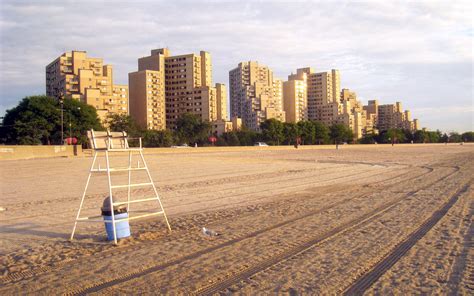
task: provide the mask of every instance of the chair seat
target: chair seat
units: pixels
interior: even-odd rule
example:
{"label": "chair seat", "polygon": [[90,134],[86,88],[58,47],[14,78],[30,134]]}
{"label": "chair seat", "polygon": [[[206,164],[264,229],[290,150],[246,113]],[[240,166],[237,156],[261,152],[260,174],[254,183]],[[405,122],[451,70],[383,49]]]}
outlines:
{"label": "chair seat", "polygon": [[139,141],[139,147],[129,147],[128,140],[129,139],[125,131],[121,132],[100,131],[95,131],[91,129],[87,134],[91,146],[93,150],[98,151],[120,152],[141,151],[143,150],[141,138],[137,138]]}
{"label": "chair seat", "polygon": [[114,152],[118,152],[135,151],[141,151],[144,149],[142,148],[109,148],[111,149],[105,149],[104,151]]}

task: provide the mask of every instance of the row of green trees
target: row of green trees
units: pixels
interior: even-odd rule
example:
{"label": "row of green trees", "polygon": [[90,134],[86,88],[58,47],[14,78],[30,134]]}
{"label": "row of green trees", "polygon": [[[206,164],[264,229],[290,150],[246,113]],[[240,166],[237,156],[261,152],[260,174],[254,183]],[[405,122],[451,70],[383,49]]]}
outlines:
{"label": "row of green trees", "polygon": [[217,145],[226,146],[245,146],[252,145],[256,142],[263,141],[271,145],[293,145],[297,143],[305,145],[323,144],[349,142],[352,141],[353,135],[352,131],[343,125],[339,124],[328,127],[320,122],[308,121],[301,121],[297,123],[284,123],[275,119],[268,119],[261,124],[261,132],[256,132],[243,129],[239,131],[225,133],[217,140]]}
{"label": "row of green trees", "polygon": [[[92,129],[100,131],[104,129],[94,107],[74,99],[65,99],[62,104],[56,99],[45,96],[34,96],[24,98],[17,106],[7,111],[0,129],[0,144],[37,145],[60,145],[67,138],[76,138],[79,144],[87,144],[86,131]],[[107,118],[109,128],[114,131],[127,131],[131,136],[142,137],[145,145],[152,147],[160,147],[186,143],[192,143],[205,144],[211,129],[211,125],[190,114],[186,114],[180,118],[177,123],[178,127],[176,131],[161,131],[141,130],[130,116],[116,114]]]}
{"label": "row of green trees", "polygon": [[[64,137],[75,137],[82,143],[86,142],[86,137],[85,132],[89,129],[102,130],[103,128],[97,115],[96,109],[92,106],[83,103],[77,100],[66,99],[62,105],[56,99],[45,96],[34,96],[24,98],[17,106],[11,109],[7,110],[0,131],[0,143],[7,144],[34,145],[40,145],[61,144],[62,141],[61,126],[63,126],[63,133]],[[63,115],[61,121],[61,112]]]}
{"label": "row of green trees", "polygon": [[[105,130],[99,119],[95,108],[77,100],[65,99],[62,106],[56,99],[45,96],[34,96],[25,98],[15,107],[7,111],[0,129],[0,144],[46,145],[62,143],[61,126],[63,126],[63,134],[64,138],[72,137],[77,138],[79,144],[87,144],[86,131],[90,129],[99,130]],[[222,146],[251,146],[256,142],[263,141],[271,145],[293,145],[297,143],[304,145],[353,143],[353,133],[348,127],[338,124],[329,127],[319,122],[309,121],[303,121],[296,123],[283,123],[275,119],[269,119],[262,123],[260,132],[249,130],[244,127],[239,131],[225,133],[217,138],[215,145]],[[168,130],[160,131],[141,129],[130,116],[114,114],[108,117],[108,127],[114,131],[127,131],[132,137],[142,137],[144,146],[149,147],[167,147],[174,145],[188,144],[210,145],[211,124],[191,114],[185,114],[178,119],[176,130],[172,131]],[[438,131],[418,131],[414,132],[397,129],[391,129],[377,134],[370,134],[359,140],[360,143],[426,143],[474,141],[474,132],[468,132],[461,135],[457,133],[443,134]]]}
{"label": "row of green trees", "polygon": [[474,142],[474,132],[467,132],[460,134],[456,132],[446,133],[442,134],[439,130],[435,131],[418,130],[414,132],[409,130],[397,129],[389,129],[389,130],[380,132],[379,134],[368,134],[358,141],[363,144],[384,143],[449,143],[470,142]]}

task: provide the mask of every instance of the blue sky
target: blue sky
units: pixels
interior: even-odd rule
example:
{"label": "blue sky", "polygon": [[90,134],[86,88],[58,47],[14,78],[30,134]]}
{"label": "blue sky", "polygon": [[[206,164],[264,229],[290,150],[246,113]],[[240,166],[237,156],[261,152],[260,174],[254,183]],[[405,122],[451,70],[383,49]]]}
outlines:
{"label": "blue sky", "polygon": [[370,99],[378,99],[382,103],[402,101],[404,109],[411,109],[413,118],[419,118],[423,127],[445,131],[465,131],[474,129],[473,30],[473,4],[468,1],[202,1],[17,1],[1,0],[0,8],[0,116],[25,96],[45,93],[45,66],[63,52],[73,50],[86,50],[90,56],[103,58],[105,62],[114,66],[114,79],[116,83],[128,83],[128,73],[137,70],[137,58],[148,55],[152,48],[168,47],[174,55],[206,50],[212,54],[214,81],[228,84],[228,71],[242,61],[257,60],[273,69],[275,76],[284,79],[297,68],[311,66],[318,72],[335,68],[341,71],[342,87],[356,91],[360,99],[365,103]]}

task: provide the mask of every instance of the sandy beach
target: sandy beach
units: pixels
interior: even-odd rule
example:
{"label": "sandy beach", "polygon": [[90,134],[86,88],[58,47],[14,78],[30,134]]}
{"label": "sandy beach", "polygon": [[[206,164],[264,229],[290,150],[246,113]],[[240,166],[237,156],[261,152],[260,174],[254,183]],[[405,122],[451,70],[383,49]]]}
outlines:
{"label": "sandy beach", "polygon": [[[169,150],[165,153],[147,153],[146,159],[171,224],[172,232],[168,232],[162,216],[131,222],[132,237],[120,240],[118,247],[107,241],[103,223],[79,223],[74,242],[69,239],[92,159],[88,156],[0,161],[1,183],[0,241],[0,293],[4,295],[37,293],[42,294],[212,294],[219,293],[266,294],[324,294],[363,293],[369,295],[392,294],[445,294],[474,295],[473,208],[474,145],[445,145],[363,146],[334,149],[266,149],[199,149],[188,152],[184,149]],[[97,215],[108,190],[106,176],[93,177],[85,202],[84,215]],[[131,213],[156,208],[156,203],[132,204]],[[150,196],[151,189],[134,189],[134,197]],[[202,226],[214,230],[221,235],[213,237],[202,235]],[[123,185],[127,176],[123,173],[112,181]],[[111,160],[117,165],[128,160],[118,155]],[[117,190],[117,199],[126,198],[127,190]],[[137,172],[134,181],[147,180]]]}

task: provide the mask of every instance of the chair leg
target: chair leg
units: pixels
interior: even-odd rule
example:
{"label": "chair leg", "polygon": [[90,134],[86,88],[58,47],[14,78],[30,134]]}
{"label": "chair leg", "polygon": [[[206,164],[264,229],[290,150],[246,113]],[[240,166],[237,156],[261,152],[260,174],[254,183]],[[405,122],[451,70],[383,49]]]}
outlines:
{"label": "chair leg", "polygon": [[133,152],[129,151],[129,156],[128,169],[128,180],[127,205],[127,209],[130,214],[130,206],[131,188],[131,173],[132,157],[132,153]]}
{"label": "chair leg", "polygon": [[170,232],[171,232],[171,228],[168,220],[163,206],[160,198],[155,185],[153,181],[147,165],[143,155],[142,151],[140,151],[140,156],[144,165],[146,169],[147,174],[150,182],[151,183],[159,204],[163,213],[165,220],[165,221]]}
{"label": "chair leg", "polygon": [[75,232],[77,225],[78,220],[80,216],[81,211],[84,201],[86,193],[88,188],[92,173],[92,169],[94,168],[95,162],[96,161],[98,152],[94,152],[93,160],[89,173],[86,184],[81,200],[79,208],[77,213],[75,222],[71,235],[70,240],[72,241],[74,237]]}
{"label": "chair leg", "polygon": [[114,209],[113,202],[112,185],[111,180],[110,167],[109,156],[108,151],[105,151],[106,157],[106,163],[108,180],[109,190],[109,196],[110,206],[112,221],[113,230],[114,240],[114,244],[117,245],[116,225],[115,220]]}

